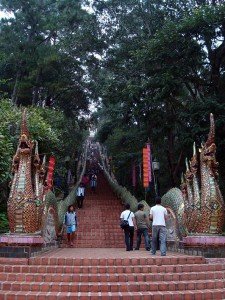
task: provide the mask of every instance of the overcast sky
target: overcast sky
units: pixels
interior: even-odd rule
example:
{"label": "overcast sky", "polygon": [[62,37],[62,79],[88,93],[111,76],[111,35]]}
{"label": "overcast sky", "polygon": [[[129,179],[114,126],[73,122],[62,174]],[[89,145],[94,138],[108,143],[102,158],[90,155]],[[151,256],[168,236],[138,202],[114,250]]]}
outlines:
{"label": "overcast sky", "polygon": [[0,9],[0,19],[4,17],[10,17],[10,14],[2,11]]}

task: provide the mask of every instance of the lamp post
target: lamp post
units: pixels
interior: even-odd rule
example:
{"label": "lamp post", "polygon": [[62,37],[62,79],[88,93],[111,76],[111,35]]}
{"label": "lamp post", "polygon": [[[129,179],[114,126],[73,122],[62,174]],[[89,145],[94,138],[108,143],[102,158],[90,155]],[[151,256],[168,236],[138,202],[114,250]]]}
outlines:
{"label": "lamp post", "polygon": [[160,164],[155,157],[152,163],[152,166],[154,179],[154,183],[155,193],[157,197],[159,194],[158,178],[159,168],[160,170]]}

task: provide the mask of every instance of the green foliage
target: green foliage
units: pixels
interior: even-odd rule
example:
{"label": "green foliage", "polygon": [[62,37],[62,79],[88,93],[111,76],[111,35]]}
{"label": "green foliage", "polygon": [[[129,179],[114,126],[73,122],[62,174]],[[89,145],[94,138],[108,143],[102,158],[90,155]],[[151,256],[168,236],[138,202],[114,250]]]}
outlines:
{"label": "green foliage", "polygon": [[92,67],[94,60],[93,50],[96,54],[98,49],[102,47],[98,41],[97,26],[95,26],[95,16],[87,12],[82,5],[83,1],[63,0],[53,2],[50,0],[38,1],[40,0],[26,1],[8,1],[0,0],[0,9],[11,14],[12,18],[0,20],[0,74],[1,90],[6,94],[8,98],[12,98],[13,103],[25,105],[53,106],[63,109],[66,114],[71,117],[78,118],[78,113],[88,113],[89,96],[88,83],[86,79],[88,73],[88,66]]}
{"label": "green foliage", "polygon": [[159,159],[161,166],[159,177],[161,185],[161,194],[173,186],[179,185],[179,177],[184,168],[184,158],[191,155],[193,140],[199,146],[206,138],[209,127],[209,112],[215,113],[218,152],[217,153],[220,166],[221,182],[225,177],[225,158],[223,149],[225,141],[225,105],[224,101],[225,93],[225,33],[225,6],[223,1],[166,1],[155,0],[151,1],[103,1],[94,1],[93,6],[98,17],[99,25],[102,30],[102,37],[107,43],[99,71],[94,73],[94,77],[97,84],[93,87],[101,100],[101,107],[95,115],[98,128],[98,136],[108,147],[109,154],[113,157],[117,178],[127,186],[131,186],[131,166],[134,160],[141,161],[141,150],[149,137],[152,145],[153,155]]}
{"label": "green foliage", "polygon": [[19,118],[20,120],[20,115],[19,110],[15,107],[11,105],[9,101],[2,101],[4,100],[0,101],[0,116],[1,120],[0,125],[0,184],[9,180],[10,176],[10,166],[13,154],[15,142],[16,142],[16,138],[13,134],[12,136],[10,131],[18,126]]}
{"label": "green foliage", "polygon": [[[80,149],[86,135],[84,129],[83,131],[76,121],[66,117],[64,113],[60,111],[46,108],[35,107],[31,107],[28,109],[27,120],[28,127],[31,135],[31,139],[39,141],[39,152],[42,157],[45,153],[47,157],[47,160],[52,153],[56,158],[56,171],[64,176],[62,168],[66,169],[64,160],[66,156],[73,157]],[[11,166],[12,158],[15,153],[18,143],[23,108],[19,108],[14,105],[8,100],[0,100],[0,116],[1,120],[0,127],[0,181],[1,197],[0,202],[4,200],[2,189],[6,188],[11,177]],[[3,193],[7,195],[7,190]]]}
{"label": "green foliage", "polygon": [[6,213],[0,213],[0,232],[5,232],[9,229],[8,222],[7,218]]}
{"label": "green foliage", "polygon": [[[160,174],[161,192],[179,184],[180,173],[184,168],[184,158],[191,155],[191,145],[194,139],[198,146],[206,137],[209,126],[209,113],[214,112],[217,130],[218,159],[220,163],[221,182],[225,179],[225,156],[223,151],[225,142],[225,33],[225,6],[224,1],[173,0],[169,1],[155,0],[148,1],[134,0],[75,0],[14,1],[0,0],[1,9],[11,13],[12,18],[0,20],[0,94],[2,98],[10,98],[15,105],[33,106],[29,112],[30,129],[34,138],[39,140],[42,153],[54,153],[64,170],[63,161],[66,156],[75,157],[81,141],[90,122],[87,118],[90,101],[98,105],[98,110],[93,115],[91,121],[98,129],[98,138],[108,146],[109,153],[113,156],[113,165],[120,181],[128,187],[131,182],[131,165],[141,163],[141,150],[148,138],[151,142],[153,153],[159,160],[161,164]],[[2,100],[3,114],[3,122],[0,126],[0,155],[5,157],[0,160],[1,175],[0,183],[9,178],[9,161],[17,144],[21,111],[8,102]],[[139,183],[139,190],[143,189]]]}

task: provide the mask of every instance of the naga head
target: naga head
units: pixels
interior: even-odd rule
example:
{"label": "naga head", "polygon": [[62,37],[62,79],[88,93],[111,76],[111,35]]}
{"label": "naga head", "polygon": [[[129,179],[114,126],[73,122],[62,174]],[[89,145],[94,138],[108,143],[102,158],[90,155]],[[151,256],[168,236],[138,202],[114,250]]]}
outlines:
{"label": "naga head", "polygon": [[28,139],[29,137],[29,131],[27,125],[27,109],[24,109],[23,113],[22,114],[21,130],[21,136],[23,135],[27,137]]}
{"label": "naga head", "polygon": [[19,144],[18,148],[20,153],[27,154],[31,153],[31,151],[33,147],[33,143],[30,141],[29,136],[30,136],[29,133],[27,126],[26,112],[26,108],[23,112],[22,116],[21,131],[19,142]]}
{"label": "naga head", "polygon": [[210,171],[210,174],[215,177],[219,176],[218,175],[217,168],[218,168],[218,164],[216,161],[215,154],[216,154],[215,135],[215,126],[213,114],[211,112],[210,117],[210,129],[206,143],[203,145],[202,146],[200,150],[201,154],[201,161],[207,165]]}
{"label": "naga head", "polygon": [[214,117],[212,113],[210,115],[210,128],[207,140],[205,144],[202,144],[202,149],[203,155],[207,157],[213,157],[216,151],[215,138],[215,126]]}

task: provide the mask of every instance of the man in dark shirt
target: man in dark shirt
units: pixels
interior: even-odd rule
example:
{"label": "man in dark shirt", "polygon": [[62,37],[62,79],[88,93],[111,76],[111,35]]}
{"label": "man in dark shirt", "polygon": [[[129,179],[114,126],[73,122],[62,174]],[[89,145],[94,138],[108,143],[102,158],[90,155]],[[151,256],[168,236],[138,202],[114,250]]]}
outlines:
{"label": "man in dark shirt", "polygon": [[142,235],[144,236],[145,242],[145,248],[148,252],[150,249],[150,242],[148,232],[149,224],[149,220],[148,216],[144,211],[144,205],[140,203],[139,205],[138,203],[138,211],[134,214],[136,222],[137,236],[137,244],[135,250],[139,250],[141,242]]}

